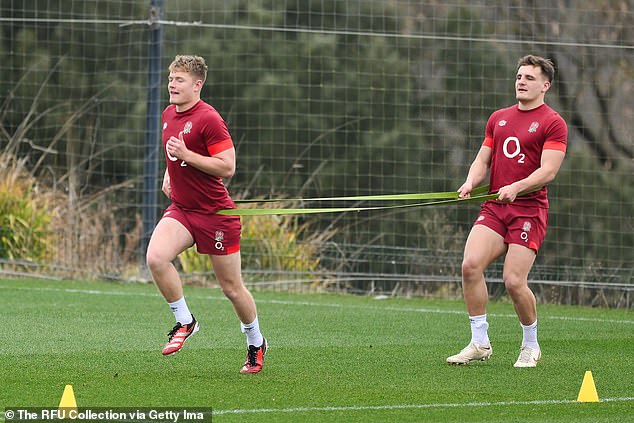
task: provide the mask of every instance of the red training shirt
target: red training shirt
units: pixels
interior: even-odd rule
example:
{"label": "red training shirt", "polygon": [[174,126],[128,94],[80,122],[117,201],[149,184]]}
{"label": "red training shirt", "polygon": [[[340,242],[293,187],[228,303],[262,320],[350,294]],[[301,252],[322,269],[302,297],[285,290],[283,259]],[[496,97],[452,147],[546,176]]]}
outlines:
{"label": "red training shirt", "polygon": [[[565,122],[561,116],[547,105],[543,104],[537,108],[527,111],[519,109],[517,105],[495,111],[490,117],[486,126],[484,145],[492,148],[492,155],[490,173],[490,193],[496,192],[502,187],[527,177],[540,167],[542,151],[548,149],[566,152],[568,130]],[[540,190],[517,198],[513,204],[548,208],[547,187]]]}
{"label": "red training shirt", "polygon": [[165,147],[167,142],[171,136],[177,137],[182,136],[188,149],[201,155],[212,156],[233,147],[233,143],[226,124],[218,112],[210,105],[201,100],[191,108],[183,112],[176,112],[176,105],[170,105],[163,111],[162,142],[166,157],[171,186],[171,201],[185,211],[192,211],[204,213],[214,213],[222,209],[236,208],[230,196],[221,178],[208,174],[185,163],[181,160],[169,155]]}

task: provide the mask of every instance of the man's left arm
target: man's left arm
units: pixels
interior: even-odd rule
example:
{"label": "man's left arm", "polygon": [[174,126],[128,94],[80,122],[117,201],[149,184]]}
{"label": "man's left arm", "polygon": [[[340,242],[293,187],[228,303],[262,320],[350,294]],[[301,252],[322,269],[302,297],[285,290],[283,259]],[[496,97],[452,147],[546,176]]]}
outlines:
{"label": "man's left arm", "polygon": [[499,194],[498,201],[513,202],[520,193],[544,186],[551,182],[557,174],[565,157],[565,151],[551,149],[547,149],[542,152],[540,167],[533,172],[528,177],[505,186],[499,189]]}

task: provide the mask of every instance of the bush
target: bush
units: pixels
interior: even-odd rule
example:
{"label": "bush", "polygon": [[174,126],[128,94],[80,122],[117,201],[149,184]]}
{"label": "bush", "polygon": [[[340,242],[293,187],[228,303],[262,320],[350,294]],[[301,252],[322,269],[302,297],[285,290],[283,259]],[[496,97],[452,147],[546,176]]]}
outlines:
{"label": "bush", "polygon": [[[19,171],[18,166],[8,166],[0,169],[0,259],[25,260],[37,262],[43,261],[50,255],[53,238],[53,234],[50,228],[52,217],[47,206],[46,196],[40,196],[35,182],[30,176]],[[6,157],[0,159],[5,161]]]}

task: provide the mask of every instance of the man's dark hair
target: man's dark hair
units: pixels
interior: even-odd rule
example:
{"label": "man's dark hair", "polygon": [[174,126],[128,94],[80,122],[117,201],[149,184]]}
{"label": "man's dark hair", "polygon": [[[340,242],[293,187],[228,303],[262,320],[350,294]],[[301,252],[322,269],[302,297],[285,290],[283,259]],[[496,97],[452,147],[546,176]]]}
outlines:
{"label": "man's dark hair", "polygon": [[555,67],[553,63],[550,59],[539,56],[533,55],[526,55],[518,60],[517,65],[517,69],[522,66],[537,66],[541,68],[543,74],[545,75],[549,82],[553,81],[555,74]]}

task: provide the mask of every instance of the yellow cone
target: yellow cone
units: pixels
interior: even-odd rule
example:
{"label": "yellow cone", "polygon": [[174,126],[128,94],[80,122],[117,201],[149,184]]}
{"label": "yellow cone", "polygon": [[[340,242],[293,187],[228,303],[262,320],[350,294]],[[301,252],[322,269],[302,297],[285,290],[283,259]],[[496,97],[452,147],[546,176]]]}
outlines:
{"label": "yellow cone", "polygon": [[591,371],[586,371],[583,380],[578,396],[577,401],[580,402],[599,402],[598,394],[596,389]]}
{"label": "yellow cone", "polygon": [[58,407],[60,414],[60,418],[64,418],[69,417],[68,415],[71,410],[77,411],[77,405],[74,393],[73,386],[71,385],[66,385]]}

